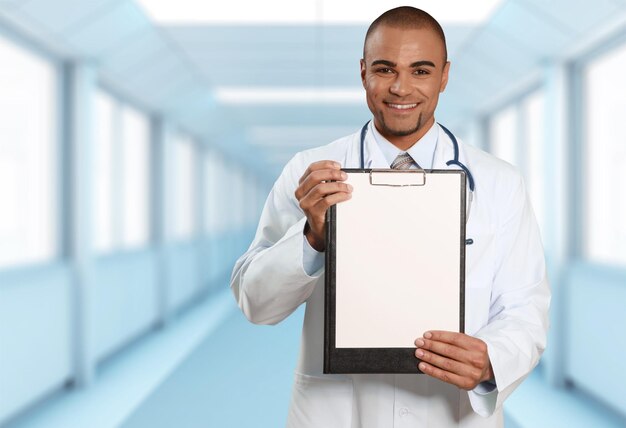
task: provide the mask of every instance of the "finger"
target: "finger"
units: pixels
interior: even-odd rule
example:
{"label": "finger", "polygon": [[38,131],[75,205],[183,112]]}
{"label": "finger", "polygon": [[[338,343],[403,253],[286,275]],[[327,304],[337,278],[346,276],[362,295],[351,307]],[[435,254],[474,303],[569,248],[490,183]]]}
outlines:
{"label": "finger", "polygon": [[466,354],[473,352],[445,342],[441,342],[433,340],[425,339],[418,339],[416,342],[416,346],[420,349],[429,350],[439,355],[447,357],[453,359],[457,361],[467,361]]}
{"label": "finger", "polygon": [[460,333],[456,332],[433,330],[424,333],[424,339],[428,339],[440,342],[444,342],[465,349],[475,349],[475,341],[480,340],[467,335]]}
{"label": "finger", "polygon": [[[345,193],[335,193],[320,200],[313,206],[308,209],[307,214],[308,219],[307,223],[314,238],[319,241],[323,242],[325,234],[325,215],[328,207],[347,200],[351,198],[351,194]],[[319,248],[323,248],[323,246]]]}
{"label": "finger", "polygon": [[320,199],[328,196],[332,194],[341,192],[350,194],[353,190],[352,185],[342,182],[325,182],[319,184],[310,190],[307,196],[314,198]]}
{"label": "finger", "polygon": [[428,363],[424,362],[419,362],[418,368],[424,373],[432,377],[440,380],[447,383],[452,384],[460,388],[468,390],[473,389],[473,382],[469,379],[463,377],[453,373],[448,372]]}
{"label": "finger", "polygon": [[479,380],[482,373],[481,370],[466,363],[439,355],[438,354],[421,349],[416,349],[415,356],[419,359],[443,370],[464,377],[474,380]]}
{"label": "finger", "polygon": [[336,193],[333,193],[325,197],[318,200],[308,211],[311,215],[317,218],[322,222],[324,221],[324,217],[326,212],[329,207],[338,203],[348,200],[352,197],[351,193],[340,192]]}
{"label": "finger", "polygon": [[298,200],[300,200],[312,190],[316,186],[323,182],[330,181],[343,181],[347,179],[347,174],[341,170],[333,169],[324,169],[313,171],[307,176],[302,178],[300,184],[296,190],[295,195]]}
{"label": "finger", "polygon": [[337,170],[341,169],[341,165],[337,162],[329,160],[324,160],[315,162],[309,165],[305,171],[300,179],[299,183],[302,183],[306,177],[315,171],[322,169],[328,169]]}
{"label": "finger", "polygon": [[300,201],[300,206],[303,211],[307,212],[313,206],[317,204],[320,200],[328,197],[333,194],[339,193],[350,194],[352,191],[352,186],[349,184],[341,182],[329,182],[325,183],[320,183],[308,192]]}

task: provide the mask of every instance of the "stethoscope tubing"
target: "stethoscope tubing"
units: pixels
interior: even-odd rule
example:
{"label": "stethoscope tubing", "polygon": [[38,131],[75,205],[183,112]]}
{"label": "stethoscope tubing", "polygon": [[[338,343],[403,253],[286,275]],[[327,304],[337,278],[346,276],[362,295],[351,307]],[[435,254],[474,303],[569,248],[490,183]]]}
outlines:
{"label": "stethoscope tubing", "polygon": [[[452,142],[454,150],[454,158],[446,162],[447,166],[453,165],[457,166],[463,170],[466,174],[468,181],[470,191],[474,192],[474,180],[472,175],[468,168],[464,164],[459,161],[459,146],[456,138],[451,131],[439,123],[438,124],[448,136]],[[362,128],[360,134],[360,168],[365,170],[365,156],[364,151],[365,143],[365,139],[370,121],[368,121]]]}

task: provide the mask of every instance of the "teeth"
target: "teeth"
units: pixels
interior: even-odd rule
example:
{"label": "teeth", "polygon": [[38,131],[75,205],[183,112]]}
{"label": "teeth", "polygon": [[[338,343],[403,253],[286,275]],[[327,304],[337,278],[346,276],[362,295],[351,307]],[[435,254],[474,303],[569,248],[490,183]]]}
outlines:
{"label": "teeth", "polygon": [[408,109],[413,108],[417,106],[417,104],[407,104],[403,105],[399,104],[390,104],[392,103],[388,104],[391,108],[400,109]]}

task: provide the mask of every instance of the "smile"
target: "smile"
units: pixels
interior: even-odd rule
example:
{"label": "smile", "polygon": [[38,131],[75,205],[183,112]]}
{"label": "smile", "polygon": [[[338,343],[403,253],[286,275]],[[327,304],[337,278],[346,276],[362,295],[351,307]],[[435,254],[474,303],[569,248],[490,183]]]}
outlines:
{"label": "smile", "polygon": [[417,103],[409,104],[398,104],[386,103],[388,107],[395,109],[401,110],[405,110],[415,108],[417,105]]}

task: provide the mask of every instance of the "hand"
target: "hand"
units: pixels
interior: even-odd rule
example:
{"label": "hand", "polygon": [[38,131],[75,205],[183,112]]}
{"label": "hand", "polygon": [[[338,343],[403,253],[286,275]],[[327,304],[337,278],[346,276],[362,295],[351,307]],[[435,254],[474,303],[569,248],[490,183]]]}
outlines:
{"label": "hand", "polygon": [[431,331],[424,333],[424,337],[415,341],[416,349],[415,356],[421,360],[418,367],[423,373],[466,390],[473,390],[479,383],[494,379],[493,372],[489,358],[486,343],[479,339],[460,333],[441,331]]}
{"label": "hand", "polygon": [[299,185],[295,192],[295,196],[299,202],[300,207],[304,212],[307,218],[307,224],[304,230],[305,236],[312,247],[318,251],[325,251],[325,215],[328,208],[337,203],[350,199],[353,186],[342,182],[347,179],[347,174],[341,170],[341,165],[333,161],[325,160],[312,163],[303,174],[299,181]]}

